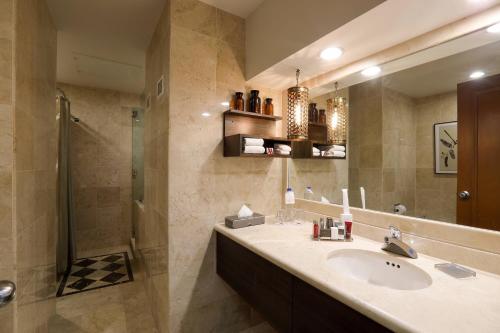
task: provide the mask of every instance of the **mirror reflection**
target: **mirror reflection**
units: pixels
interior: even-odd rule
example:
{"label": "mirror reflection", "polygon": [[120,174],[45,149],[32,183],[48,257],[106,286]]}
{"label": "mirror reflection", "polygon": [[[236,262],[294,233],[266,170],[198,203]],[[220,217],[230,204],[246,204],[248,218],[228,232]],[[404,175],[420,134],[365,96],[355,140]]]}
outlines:
{"label": "mirror reflection", "polygon": [[[356,73],[339,81],[339,90],[332,89],[335,83],[313,89],[311,101],[319,109],[326,109],[329,101],[338,96],[346,97],[348,108],[348,125],[347,158],[331,160],[291,160],[289,178],[298,195],[309,199],[340,204],[342,200],[341,188],[348,188],[350,205],[362,208],[360,187],[366,191],[366,209],[368,209],[484,228],[500,230],[500,210],[495,206],[494,189],[500,186],[498,173],[500,161],[500,74],[500,36],[480,31],[380,66],[381,72]],[[472,213],[473,205],[483,209],[476,214]]]}

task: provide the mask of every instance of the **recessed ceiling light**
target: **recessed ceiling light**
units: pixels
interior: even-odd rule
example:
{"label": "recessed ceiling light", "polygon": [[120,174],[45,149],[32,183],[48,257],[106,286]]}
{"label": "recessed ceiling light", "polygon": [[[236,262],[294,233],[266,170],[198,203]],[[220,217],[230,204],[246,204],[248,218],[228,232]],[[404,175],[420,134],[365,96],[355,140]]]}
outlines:
{"label": "recessed ceiling light", "polygon": [[331,47],[326,49],[321,52],[320,57],[325,60],[333,60],[338,58],[342,55],[343,51],[341,48],[335,47]]}
{"label": "recessed ceiling light", "polygon": [[374,66],[367,68],[361,72],[362,75],[367,76],[374,76],[380,73],[381,72],[381,68],[377,66]]}
{"label": "recessed ceiling light", "polygon": [[484,72],[480,71],[475,71],[471,73],[469,77],[472,79],[477,79],[482,77],[486,74]]}
{"label": "recessed ceiling light", "polygon": [[493,25],[488,28],[487,27],[487,32],[492,33],[500,33],[500,23],[498,23]]}
{"label": "recessed ceiling light", "polygon": [[210,117],[210,113],[207,112],[203,112],[201,115],[201,116],[206,117]]}

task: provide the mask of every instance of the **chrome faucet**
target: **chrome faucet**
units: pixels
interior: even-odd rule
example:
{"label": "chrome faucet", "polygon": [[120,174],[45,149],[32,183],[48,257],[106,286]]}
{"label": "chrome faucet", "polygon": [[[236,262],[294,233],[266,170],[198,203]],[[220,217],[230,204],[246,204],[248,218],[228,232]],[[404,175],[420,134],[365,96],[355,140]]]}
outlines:
{"label": "chrome faucet", "polygon": [[383,250],[404,256],[415,259],[418,257],[417,252],[411,247],[407,244],[402,241],[402,233],[398,228],[394,226],[389,226],[390,235],[384,237],[384,245],[381,250]]}

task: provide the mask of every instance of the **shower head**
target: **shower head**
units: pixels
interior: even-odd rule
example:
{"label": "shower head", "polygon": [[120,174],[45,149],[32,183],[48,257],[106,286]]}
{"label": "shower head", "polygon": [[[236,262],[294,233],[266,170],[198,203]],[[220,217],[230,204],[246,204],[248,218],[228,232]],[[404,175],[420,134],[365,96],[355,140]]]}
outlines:
{"label": "shower head", "polygon": [[77,117],[71,116],[73,121],[73,122],[78,123],[80,122],[80,119]]}

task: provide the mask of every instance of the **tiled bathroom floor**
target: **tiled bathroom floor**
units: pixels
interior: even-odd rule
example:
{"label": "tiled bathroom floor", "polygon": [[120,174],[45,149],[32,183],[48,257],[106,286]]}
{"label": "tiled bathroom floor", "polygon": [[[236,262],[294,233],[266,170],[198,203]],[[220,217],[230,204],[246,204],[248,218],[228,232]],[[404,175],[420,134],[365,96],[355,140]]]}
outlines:
{"label": "tiled bathroom floor", "polygon": [[129,283],[125,283],[109,287],[92,290],[62,297],[56,297],[56,314],[51,318],[49,332],[54,333],[133,333],[139,332],[144,333],[157,333],[150,307],[141,276],[132,261],[132,268],[135,280]]}
{"label": "tiled bathroom floor", "polygon": [[79,259],[74,262],[69,271],[64,277],[61,282],[57,294],[58,297],[70,295],[95,289],[113,286],[117,284],[133,281],[133,275],[131,270],[129,258],[127,252],[120,252],[111,254]]}

